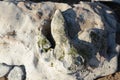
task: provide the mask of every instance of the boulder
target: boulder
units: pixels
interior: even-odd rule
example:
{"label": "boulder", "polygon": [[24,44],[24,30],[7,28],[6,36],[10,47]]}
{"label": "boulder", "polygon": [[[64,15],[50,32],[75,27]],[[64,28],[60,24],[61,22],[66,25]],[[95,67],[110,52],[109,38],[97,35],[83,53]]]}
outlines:
{"label": "boulder", "polygon": [[[114,12],[104,5],[100,3],[82,2],[75,4],[71,7],[70,5],[64,3],[44,2],[37,3],[29,2],[16,2],[18,3],[10,2],[0,1],[0,56],[0,64],[4,64],[15,67],[12,70],[10,67],[1,65],[1,69],[0,76],[2,77],[7,74],[10,80],[47,80],[82,80],[80,79],[87,80],[92,80],[98,77],[104,76],[113,73],[117,70],[117,58],[118,56],[116,48],[118,47],[115,41],[116,29],[117,21],[112,13]],[[20,67],[21,65],[25,67],[23,71],[23,67]],[[25,77],[23,79],[23,74]]]}

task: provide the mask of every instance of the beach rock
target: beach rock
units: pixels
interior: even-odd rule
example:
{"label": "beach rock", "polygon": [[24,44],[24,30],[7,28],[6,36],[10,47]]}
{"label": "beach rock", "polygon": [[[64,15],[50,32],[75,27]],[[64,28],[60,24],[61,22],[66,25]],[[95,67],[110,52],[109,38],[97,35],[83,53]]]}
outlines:
{"label": "beach rock", "polygon": [[[14,66],[14,68],[10,70],[9,66],[7,68],[2,65],[1,72],[0,71],[1,77],[8,75],[8,79],[13,80],[51,80],[67,80],[65,79],[72,80],[92,80],[99,77],[114,73],[117,69],[117,59],[118,55],[116,50],[117,46],[115,40],[117,21],[114,16],[112,10],[106,6],[100,3],[82,2],[75,4],[71,7],[70,5],[64,3],[44,2],[37,3],[31,2],[16,2],[18,3],[10,2],[0,1],[0,56],[0,64],[4,64],[11,66]],[[2,67],[6,69],[3,71]],[[21,65],[25,68],[21,67]],[[23,75],[25,76],[23,79]]]}

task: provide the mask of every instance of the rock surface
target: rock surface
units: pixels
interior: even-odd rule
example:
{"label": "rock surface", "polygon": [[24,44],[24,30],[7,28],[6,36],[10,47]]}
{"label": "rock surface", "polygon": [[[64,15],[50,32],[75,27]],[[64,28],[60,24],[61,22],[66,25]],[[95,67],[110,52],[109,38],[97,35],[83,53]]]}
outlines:
{"label": "rock surface", "polygon": [[12,68],[13,67],[5,64],[0,64],[0,77],[2,77],[8,74],[9,72]]}
{"label": "rock surface", "polygon": [[119,78],[120,74],[120,72],[117,72],[117,73],[109,75],[105,77],[98,79],[96,80],[120,80],[120,76]]}
{"label": "rock surface", "polygon": [[14,67],[10,72],[8,76],[8,80],[25,80],[24,76],[25,74],[21,68],[19,67]]}
{"label": "rock surface", "polygon": [[[73,8],[69,5],[64,3],[42,2],[41,3],[25,2],[14,2],[16,3],[10,2],[0,1],[0,58],[0,64],[5,64],[12,67],[8,67],[1,65],[4,70],[0,72],[0,77],[6,76],[10,80],[47,80],[67,80],[65,79],[72,80],[92,80],[98,77],[104,76],[113,73],[117,70],[117,58],[118,56],[116,48],[118,47],[115,41],[116,29],[117,22],[112,12],[109,8],[102,4],[98,3],[84,2],[80,2],[79,4],[75,4]],[[17,67],[22,65],[24,67]],[[25,77],[23,79],[23,74]]]}
{"label": "rock surface", "polygon": [[1,77],[0,80],[9,80],[5,77]]}
{"label": "rock surface", "polygon": [[108,2],[115,2],[120,4],[120,0],[94,0],[92,1],[97,1]]}

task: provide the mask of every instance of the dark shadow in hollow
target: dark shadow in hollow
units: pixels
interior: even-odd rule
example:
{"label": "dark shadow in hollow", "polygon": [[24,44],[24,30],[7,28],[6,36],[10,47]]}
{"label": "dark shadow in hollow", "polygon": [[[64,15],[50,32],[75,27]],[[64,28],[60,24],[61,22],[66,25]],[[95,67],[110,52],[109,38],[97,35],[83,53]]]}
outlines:
{"label": "dark shadow in hollow", "polygon": [[[112,35],[116,33],[116,29],[114,24],[108,20],[108,14],[109,16],[112,15],[112,18],[115,19],[117,18],[114,17],[115,13],[114,12],[110,13],[106,12],[110,10],[110,8],[106,6],[105,5],[98,2],[96,2],[97,4],[92,5],[94,4],[90,4],[94,11],[99,15],[101,15],[101,20],[106,23],[105,24],[104,23],[105,29],[107,36],[108,46],[107,53],[108,57],[108,61],[110,61],[115,55],[116,57],[117,52],[115,51],[116,47],[117,46],[113,44],[116,44],[115,40],[115,36],[111,38]],[[97,5],[102,7],[101,8],[97,7]]]}
{"label": "dark shadow in hollow", "polygon": [[78,34],[78,32],[81,30],[79,24],[76,20],[77,16],[75,11],[71,8],[69,9],[65,10],[67,11],[62,12],[64,18],[66,22],[66,29],[69,31],[66,32],[71,40],[72,39]]}
{"label": "dark shadow in hollow", "polygon": [[26,70],[24,65],[20,65],[19,68],[20,66],[24,74],[22,77],[22,80],[26,80],[26,74],[27,76],[26,71]]}
{"label": "dark shadow in hollow", "polygon": [[105,2],[101,1],[101,3],[107,6],[113,10],[115,14],[116,15],[114,15],[117,21],[118,21],[117,26],[117,31],[116,29],[117,33],[120,33],[120,3],[112,2]]}
{"label": "dark shadow in hollow", "polygon": [[[116,35],[116,42],[120,47],[120,32],[117,32]],[[118,55],[119,55],[118,58],[118,70],[117,70],[119,73],[120,69],[120,48],[119,46]]]}
{"label": "dark shadow in hollow", "polygon": [[115,13],[115,15],[114,15],[116,18],[119,23],[120,21],[120,4],[115,2],[110,2],[104,1],[106,2],[103,1],[101,1],[99,2],[111,8]]}
{"label": "dark shadow in hollow", "polygon": [[[82,30],[81,29],[80,27],[81,27],[79,23],[79,19],[78,21],[77,18],[78,16],[79,18],[79,14],[77,17],[77,15],[75,11],[73,9],[69,9],[65,11],[64,10],[63,15],[64,17],[67,25],[68,35],[71,40],[70,43],[72,45],[77,49],[78,54],[80,55],[83,56],[85,55],[83,54],[84,55],[78,53],[82,53],[81,52],[81,50],[84,48],[79,48],[82,46],[79,44],[83,43],[81,44],[88,44],[89,47],[92,47],[89,45],[93,45],[93,40],[92,42],[92,43],[91,43],[78,39],[78,32]],[[96,55],[97,51],[96,52],[91,55],[92,54],[87,54],[88,57],[86,58],[87,57],[83,57],[88,60],[85,60],[85,62],[89,62],[89,59],[94,56]],[[107,58],[106,53],[105,55],[101,52],[99,52],[101,56],[104,56],[102,57]],[[105,32],[103,30],[99,29],[95,29],[96,31]],[[100,61],[97,62],[99,63],[96,63],[95,67],[98,67],[100,63]],[[68,73],[71,74],[76,74],[76,72],[72,72],[74,73]],[[77,40],[72,42],[73,39],[75,39]],[[89,65],[93,67],[95,65]],[[77,76],[81,76],[79,75],[77,74]],[[85,63],[84,65],[86,65]],[[85,52],[85,49],[84,50]]]}
{"label": "dark shadow in hollow", "polygon": [[[120,47],[120,4],[119,3],[111,2],[105,2],[101,1],[101,3],[111,8],[115,13],[115,15],[114,15],[117,21],[118,21],[117,25],[116,36],[116,42]],[[120,50],[119,48],[118,55],[119,53],[118,60],[118,70],[116,71],[120,71]]]}
{"label": "dark shadow in hollow", "polygon": [[47,19],[49,20],[46,20],[47,24],[43,25],[42,28],[42,32],[45,37],[50,41],[51,45],[50,49],[51,48],[55,48],[55,44],[56,46],[55,41],[56,40],[54,40],[52,35],[51,32],[51,25],[50,27],[51,23],[51,20]]}
{"label": "dark shadow in hollow", "polygon": [[[66,21],[67,25],[68,35],[70,38],[71,39],[78,38],[78,32],[82,30],[81,29],[80,27],[81,27],[79,23],[76,19],[78,19],[76,18],[80,16],[77,16],[77,15],[73,9],[69,9],[65,11],[64,10],[63,15]],[[104,32],[104,31],[99,29],[95,29],[93,30]],[[106,58],[106,55],[102,54],[102,52],[100,52],[101,54],[100,55]],[[81,41],[87,44],[92,44],[90,43],[83,41]],[[82,40],[77,39],[78,41],[78,42]]]}
{"label": "dark shadow in hollow", "polygon": [[[97,34],[95,35],[100,34],[104,32],[104,30],[95,28],[91,29],[94,30],[94,31],[91,31],[90,33],[91,41],[92,39],[91,43],[89,42],[84,41],[77,38],[76,39],[72,44],[73,44],[73,45],[77,50],[79,54],[79,55],[84,56],[82,57],[86,59],[85,62],[86,63],[89,63],[87,64],[84,65],[87,66],[87,65],[93,67],[93,68],[97,68],[99,66],[100,62],[101,61],[97,60],[96,56],[97,54],[98,52],[100,56],[106,58],[104,59],[108,59],[108,57],[105,50],[103,49],[105,48],[101,49],[102,47],[102,45],[101,45],[98,47],[102,50],[93,50],[97,47],[94,46],[98,46],[94,43],[99,43],[104,44],[101,42],[104,42],[100,39],[102,38],[99,36],[95,38],[96,37],[92,37],[93,34]],[[95,63],[95,65],[89,64],[90,63],[89,62],[91,58],[96,58],[94,59],[98,61]],[[98,33],[96,33],[94,32],[95,30],[96,32],[100,32]],[[82,51],[84,54],[81,54]]]}

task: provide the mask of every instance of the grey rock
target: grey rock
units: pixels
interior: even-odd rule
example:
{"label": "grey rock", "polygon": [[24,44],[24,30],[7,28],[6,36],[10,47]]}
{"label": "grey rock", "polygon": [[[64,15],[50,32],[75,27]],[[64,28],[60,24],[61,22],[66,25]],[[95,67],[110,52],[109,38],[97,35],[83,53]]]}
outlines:
{"label": "grey rock", "polygon": [[7,65],[3,63],[4,64],[0,64],[0,77],[6,76],[12,68],[12,66]]}
{"label": "grey rock", "polygon": [[[53,17],[51,24],[51,32],[56,43],[55,50],[55,57],[60,60],[64,59],[65,56],[68,55],[68,54],[70,50],[69,38],[68,37],[67,29],[65,20],[60,10],[56,10],[56,11]],[[68,60],[67,62],[69,62]]]}
{"label": "grey rock", "polygon": [[61,14],[60,10],[56,10],[56,11],[52,20],[51,25],[51,32],[53,36],[54,40],[55,38],[56,44],[66,43],[67,41],[67,30],[65,26],[66,26],[66,25],[63,15],[62,17],[62,12]]}
{"label": "grey rock", "polygon": [[22,67],[14,67],[10,72],[8,76],[8,79],[11,80],[24,80],[24,74],[22,69],[20,68]]}

